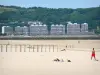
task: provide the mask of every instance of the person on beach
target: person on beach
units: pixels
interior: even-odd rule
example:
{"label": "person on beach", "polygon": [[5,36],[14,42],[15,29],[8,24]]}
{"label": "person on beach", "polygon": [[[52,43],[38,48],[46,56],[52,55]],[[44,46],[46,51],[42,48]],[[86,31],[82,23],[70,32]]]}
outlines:
{"label": "person on beach", "polygon": [[94,47],[92,51],[91,60],[92,60],[93,56],[96,61],[95,52]]}
{"label": "person on beach", "polygon": [[66,47],[67,49],[67,44]]}
{"label": "person on beach", "polygon": [[80,41],[77,42],[80,43]]}

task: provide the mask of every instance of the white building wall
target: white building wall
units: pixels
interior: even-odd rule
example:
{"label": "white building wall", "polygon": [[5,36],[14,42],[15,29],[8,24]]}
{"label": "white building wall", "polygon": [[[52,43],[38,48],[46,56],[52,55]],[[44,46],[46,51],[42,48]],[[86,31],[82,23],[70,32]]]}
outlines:
{"label": "white building wall", "polygon": [[31,36],[36,35],[47,35],[48,33],[47,25],[43,24],[45,25],[39,24],[40,25],[36,24],[35,25],[31,25],[30,28],[30,34]]}
{"label": "white building wall", "polygon": [[53,35],[64,35],[65,33],[65,25],[61,25],[60,23],[60,25],[56,24],[57,25],[52,24],[51,27],[51,29],[50,34]]}
{"label": "white building wall", "polygon": [[46,24],[44,24],[39,27],[41,27],[40,30],[41,33],[39,34],[43,35],[47,35],[48,33],[48,29]]}
{"label": "white building wall", "polygon": [[2,29],[2,34],[12,35],[13,33],[13,27],[7,26],[3,26]]}
{"label": "white building wall", "polygon": [[87,23],[83,23],[82,25],[81,23],[81,32],[88,32],[88,24]]}
{"label": "white building wall", "polygon": [[23,35],[28,35],[29,31],[28,33],[28,28],[29,27],[25,26],[21,28],[23,28],[22,32],[23,30]]}
{"label": "white building wall", "polygon": [[73,34],[74,29],[72,28],[74,28],[72,23],[68,24],[67,25],[67,34]]}
{"label": "white building wall", "polygon": [[68,24],[67,25],[67,33],[68,35],[75,34],[80,34],[80,24],[74,23],[75,24],[70,23]]}
{"label": "white building wall", "polygon": [[18,35],[23,35],[23,27],[18,26],[16,27],[15,28],[15,34]]}
{"label": "white building wall", "polygon": [[5,32],[5,27],[7,26],[2,26],[2,34],[6,33]]}
{"label": "white building wall", "polygon": [[83,23],[82,25],[81,23],[81,34],[84,34],[82,35],[86,34],[90,34],[92,33],[88,32],[88,24],[87,23]]}

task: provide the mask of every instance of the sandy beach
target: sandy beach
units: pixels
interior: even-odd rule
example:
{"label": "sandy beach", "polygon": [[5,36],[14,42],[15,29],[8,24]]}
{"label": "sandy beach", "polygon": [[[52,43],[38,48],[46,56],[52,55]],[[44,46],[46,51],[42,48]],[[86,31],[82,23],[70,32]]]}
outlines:
{"label": "sandy beach", "polygon": [[[53,53],[52,48],[53,50],[52,46],[49,53],[49,47],[43,47],[43,50],[41,53],[41,47],[39,47],[39,51],[37,52],[36,48],[34,52],[33,52],[31,48],[29,52],[29,48],[26,48],[26,52],[24,52],[24,48],[23,47],[21,53],[18,46],[17,50],[16,52],[14,47],[12,47],[12,51],[10,47],[6,50],[8,50],[6,53],[5,46],[3,46],[3,52],[1,52],[1,46],[0,49],[0,75],[100,75],[100,44],[100,40],[0,40],[0,44],[5,44],[16,45],[20,44],[37,45],[44,45],[42,46],[49,45],[55,45],[59,48],[57,48],[55,46],[54,51]],[[92,48],[94,48],[96,52],[96,57],[99,61],[91,60],[91,54]],[[53,61],[56,58],[63,59],[64,61],[57,62]],[[67,59],[71,60],[71,62],[67,62]],[[60,51],[64,49],[66,50],[64,51]],[[44,50],[44,49],[46,49],[46,53]],[[66,47],[67,45],[67,49]],[[58,49],[58,51],[56,50]]]}

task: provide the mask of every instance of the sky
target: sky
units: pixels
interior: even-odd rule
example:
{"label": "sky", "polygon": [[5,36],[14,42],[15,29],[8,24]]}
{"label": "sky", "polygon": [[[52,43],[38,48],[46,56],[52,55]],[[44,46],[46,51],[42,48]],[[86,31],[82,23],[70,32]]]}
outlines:
{"label": "sky", "polygon": [[41,7],[54,8],[73,8],[74,9],[79,8],[83,8],[96,7],[100,6],[100,0],[0,0],[0,5],[7,5],[7,6],[11,5],[25,7],[35,7],[33,6]]}

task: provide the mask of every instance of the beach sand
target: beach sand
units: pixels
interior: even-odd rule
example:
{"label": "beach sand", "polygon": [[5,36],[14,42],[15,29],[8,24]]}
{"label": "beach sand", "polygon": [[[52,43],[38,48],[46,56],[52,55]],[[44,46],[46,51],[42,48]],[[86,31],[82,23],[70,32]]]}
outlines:
{"label": "beach sand", "polygon": [[[28,48],[26,48],[26,52],[25,53],[23,48],[21,52],[20,53],[20,48],[17,48],[17,50],[15,53],[15,49],[13,46],[12,51],[10,47],[9,46],[8,51],[7,53],[4,46],[3,48],[3,52],[1,52],[1,47],[0,50],[0,75],[100,75],[100,44],[100,40],[0,40],[0,44],[9,44],[13,45],[18,44],[22,44],[39,45],[57,45],[58,47],[58,51],[57,53],[56,47],[54,52],[52,51],[49,52],[48,47],[46,49],[46,53],[45,51],[41,52],[41,48],[39,48],[39,52],[38,53],[36,49],[33,53],[32,49],[30,49],[30,53]],[[99,61],[91,60],[91,53],[93,47],[96,51],[96,57]],[[58,62],[52,61],[56,58],[62,59],[65,61],[63,62]],[[71,62],[67,62],[67,59],[71,60]],[[64,49],[67,51],[62,51],[60,50]],[[44,46],[43,51],[45,48]],[[53,48],[49,49],[52,50],[52,49]],[[67,45],[67,49],[66,47]]]}

